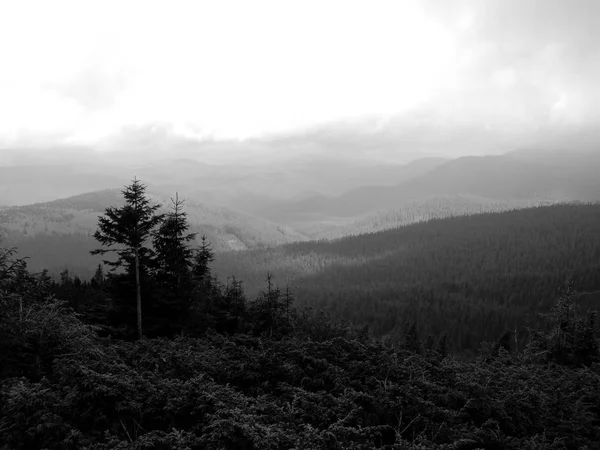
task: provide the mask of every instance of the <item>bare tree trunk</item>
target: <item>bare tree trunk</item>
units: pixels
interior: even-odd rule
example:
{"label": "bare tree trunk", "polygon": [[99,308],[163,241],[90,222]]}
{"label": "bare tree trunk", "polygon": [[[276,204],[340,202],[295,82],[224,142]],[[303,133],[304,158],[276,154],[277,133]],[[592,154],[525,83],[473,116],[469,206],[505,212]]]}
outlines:
{"label": "bare tree trunk", "polygon": [[136,286],[137,308],[137,328],[139,341],[143,339],[142,328],[142,314],[141,291],[140,281],[139,260],[139,251],[137,247],[135,249],[135,266]]}

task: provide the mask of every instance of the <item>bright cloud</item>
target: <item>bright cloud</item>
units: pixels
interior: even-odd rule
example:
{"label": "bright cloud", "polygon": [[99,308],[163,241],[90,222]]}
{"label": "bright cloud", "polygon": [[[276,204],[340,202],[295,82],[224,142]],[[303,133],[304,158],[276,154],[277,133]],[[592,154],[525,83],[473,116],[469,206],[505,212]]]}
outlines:
{"label": "bright cloud", "polygon": [[452,120],[516,123],[567,118],[571,123],[585,121],[591,110],[582,93],[599,88],[592,81],[600,72],[598,66],[582,66],[584,60],[600,61],[596,45],[581,45],[592,40],[593,11],[578,15],[568,1],[549,0],[535,8],[516,1],[352,0],[192,0],[186,1],[118,0],[0,0],[0,139],[35,133],[54,133],[74,140],[93,141],[116,132],[123,126],[161,122],[202,135],[240,138],[296,129],[331,121],[377,115],[392,116],[425,108]]}
{"label": "bright cloud", "polygon": [[4,134],[24,130],[60,128],[82,135],[102,134],[118,124],[140,123],[149,120],[192,124],[221,135],[241,136],[294,128],[333,119],[374,113],[387,114],[403,111],[423,102],[452,78],[455,52],[454,37],[436,22],[428,18],[416,2],[313,1],[291,2],[276,1],[135,1],[103,2],[75,1],[5,1],[0,9],[0,53],[4,69],[0,74],[0,132]]}

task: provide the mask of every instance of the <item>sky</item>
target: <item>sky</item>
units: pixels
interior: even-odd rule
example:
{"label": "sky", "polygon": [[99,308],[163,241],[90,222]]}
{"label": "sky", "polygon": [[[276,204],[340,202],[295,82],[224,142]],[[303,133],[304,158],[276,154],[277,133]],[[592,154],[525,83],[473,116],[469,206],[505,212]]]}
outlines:
{"label": "sky", "polygon": [[67,143],[97,145],[129,131],[159,126],[174,134],[196,139],[229,140],[314,141],[322,145],[355,146],[374,152],[392,153],[408,147],[432,154],[484,153],[546,143],[554,135],[576,136],[582,130],[596,129],[600,112],[600,5],[597,0],[239,0],[144,1],[130,0],[0,0],[0,145]]}

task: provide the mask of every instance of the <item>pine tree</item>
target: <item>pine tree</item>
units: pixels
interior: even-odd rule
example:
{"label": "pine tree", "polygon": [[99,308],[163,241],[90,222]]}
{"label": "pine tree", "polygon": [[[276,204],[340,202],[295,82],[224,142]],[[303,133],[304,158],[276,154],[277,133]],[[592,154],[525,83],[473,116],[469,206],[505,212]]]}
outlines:
{"label": "pine tree", "polygon": [[407,321],[405,325],[404,338],[404,345],[406,349],[412,352],[419,354],[421,353],[421,343],[419,338],[418,333],[416,322],[414,322],[411,324]]}
{"label": "pine tree", "polygon": [[578,293],[573,289],[572,283],[568,282],[565,287],[561,289],[559,298],[549,314],[541,314],[539,315],[549,321],[552,326],[548,331],[529,329],[530,339],[525,349],[525,355],[529,358],[564,365],[573,366],[590,365],[600,360],[600,341],[597,337],[597,311],[588,310],[583,314],[577,315],[575,301]]}
{"label": "pine tree", "polygon": [[274,276],[269,272],[267,275],[267,287],[266,291],[262,291],[258,297],[250,304],[250,312],[253,322],[253,331],[256,335],[264,333],[269,335],[271,339],[274,333],[278,333],[282,331],[282,325],[286,325],[285,314],[285,300],[282,296],[280,288],[274,285],[273,280]]}
{"label": "pine tree", "polygon": [[279,325],[279,312],[281,292],[279,288],[273,285],[273,274],[269,273],[267,275],[267,291],[263,293],[263,297],[266,302],[267,316],[267,325],[269,329],[269,336],[272,337],[274,329],[276,329]]}
{"label": "pine tree", "polygon": [[448,355],[448,339],[447,334],[445,331],[440,338],[438,342],[437,349],[438,353],[444,358]]}
{"label": "pine tree", "polygon": [[425,348],[429,353],[429,351],[433,351],[434,347],[434,340],[432,335],[430,334],[428,334],[425,344]]}
{"label": "pine tree", "polygon": [[96,283],[96,285],[102,285],[104,281],[105,278],[103,268],[101,264],[99,264],[92,279],[92,281]]}
{"label": "pine tree", "polygon": [[289,284],[290,283],[286,284],[286,289],[284,294],[283,305],[285,317],[285,321],[288,331],[291,331],[293,327],[292,317],[295,311],[293,306],[294,300],[294,294],[290,288]]}
{"label": "pine tree", "polygon": [[503,348],[506,352],[510,353],[512,349],[511,344],[513,338],[512,334],[510,330],[506,330],[497,342],[494,347],[494,356],[498,356],[500,348]]}
{"label": "pine tree", "polygon": [[199,302],[203,303],[202,307],[206,312],[210,313],[212,308],[212,297],[217,287],[214,282],[209,264],[214,260],[214,252],[210,243],[204,234],[201,239],[201,244],[199,248],[194,251],[192,270],[192,278],[194,282],[196,291],[196,297]]}
{"label": "pine tree", "polygon": [[9,317],[5,309],[10,308],[12,302],[18,303],[19,317],[19,323],[22,323],[24,316],[24,303],[23,296],[26,284],[22,280],[27,280],[28,276],[26,260],[23,258],[16,258],[17,248],[11,248],[5,249],[0,247],[0,316],[5,317]]}
{"label": "pine tree", "polygon": [[216,308],[216,313],[215,328],[217,332],[222,332],[232,334],[240,329],[246,312],[246,300],[243,288],[242,282],[232,277],[218,297]]}
{"label": "pine tree", "polygon": [[65,269],[60,273],[61,285],[66,285],[71,283],[72,279],[70,276],[69,270],[67,269]]}
{"label": "pine tree", "polygon": [[214,261],[214,251],[206,236],[204,234],[201,239],[201,244],[194,257],[193,274],[197,281],[201,281],[203,280],[210,279],[211,275],[209,264]]}
{"label": "pine tree", "polygon": [[199,247],[191,251],[190,289],[189,298],[190,303],[186,305],[189,314],[185,329],[189,332],[196,334],[204,331],[207,327],[214,328],[219,320],[219,316],[224,294],[224,287],[212,274],[209,264],[214,260],[214,252],[210,243],[204,234],[201,239],[201,243]]}
{"label": "pine tree", "polygon": [[185,200],[180,200],[177,193],[176,198],[172,200],[172,211],[166,215],[153,237],[153,243],[156,254],[156,260],[160,277],[166,281],[170,288],[176,290],[180,288],[183,278],[188,276],[193,266],[193,250],[189,247],[188,243],[196,238],[196,233],[188,233],[189,227],[187,220],[187,215],[182,209]]}
{"label": "pine tree", "polygon": [[146,195],[146,186],[135,178],[130,186],[126,186],[122,193],[126,203],[120,208],[110,207],[105,210],[105,216],[99,217],[98,228],[94,235],[95,239],[99,241],[102,246],[110,248],[94,250],[92,254],[105,254],[111,252],[117,253],[118,257],[116,261],[103,261],[114,271],[118,268],[125,266],[129,274],[135,273],[137,317],[137,331],[139,339],[142,339],[142,310],[140,272],[143,268],[147,268],[152,262],[152,250],[145,244],[152,235],[153,229],[162,221],[164,216],[156,214],[156,210],[160,208],[160,205],[151,205],[149,199]]}
{"label": "pine tree", "polygon": [[158,313],[154,318],[161,322],[161,333],[171,334],[179,329],[191,306],[192,289],[191,276],[193,265],[194,252],[188,244],[197,237],[195,233],[188,233],[189,227],[186,214],[182,209],[184,202],[176,195],[175,199],[171,199],[172,203],[172,211],[168,213],[153,236],[153,244],[156,255],[156,279],[162,289],[154,312]]}

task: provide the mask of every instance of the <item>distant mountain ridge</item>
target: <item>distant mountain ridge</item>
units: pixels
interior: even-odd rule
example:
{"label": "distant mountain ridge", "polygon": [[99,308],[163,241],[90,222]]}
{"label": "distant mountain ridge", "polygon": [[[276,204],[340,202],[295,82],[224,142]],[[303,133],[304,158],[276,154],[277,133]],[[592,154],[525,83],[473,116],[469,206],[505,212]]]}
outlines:
{"label": "distant mountain ridge", "polygon": [[335,196],[365,184],[386,185],[391,186],[408,177],[425,173],[446,160],[439,158],[425,158],[406,165],[388,164],[351,157],[334,158],[323,156],[308,156],[265,164],[234,163],[226,164],[209,164],[201,161],[200,155],[196,159],[179,157],[156,159],[140,157],[137,161],[122,158],[119,153],[109,154],[98,154],[87,164],[80,158],[33,161],[29,158],[17,159],[15,164],[0,166],[0,200],[2,204],[10,206],[38,203],[103,189],[117,188],[129,183],[134,176],[155,189],[166,191],[178,191],[188,197],[199,198],[202,202],[243,210],[253,214],[263,207],[277,207],[281,204],[315,195]]}
{"label": "distant mountain ridge", "polygon": [[474,196],[457,194],[429,197],[408,202],[398,209],[383,210],[353,222],[345,226],[341,226],[309,236],[314,239],[333,239],[388,230],[431,220],[462,216],[515,210],[554,204],[554,201],[532,200],[497,200]]}
{"label": "distant mountain ridge", "polygon": [[316,196],[300,201],[291,203],[275,210],[263,210],[260,215],[276,222],[287,223],[316,220],[334,217],[359,217],[387,209],[398,209],[405,203],[424,198],[445,195],[467,195],[498,200],[510,200],[591,201],[600,200],[600,158],[593,155],[589,159],[573,161],[568,167],[558,164],[536,161],[525,158],[518,158],[513,155],[496,155],[498,156],[463,157],[448,161],[423,174],[393,186],[362,186],[335,197]]}
{"label": "distant mountain ridge", "polygon": [[[34,270],[51,269],[55,272],[62,267],[84,268],[87,272],[102,260],[98,257],[91,257],[87,253],[99,245],[92,236],[97,227],[98,216],[103,214],[107,207],[120,205],[124,202],[119,188],[92,192],[50,202],[21,206],[0,208],[0,235],[4,236],[4,243],[9,246],[18,246],[21,254],[30,256],[30,265]],[[226,208],[206,205],[188,198],[184,204],[191,230],[198,233],[197,244],[201,235],[206,235],[216,251],[240,250],[265,247],[287,243],[306,240],[307,237],[285,226],[272,223],[264,219]],[[171,195],[149,189],[148,194],[152,201],[163,205],[162,212],[168,209]]]}

